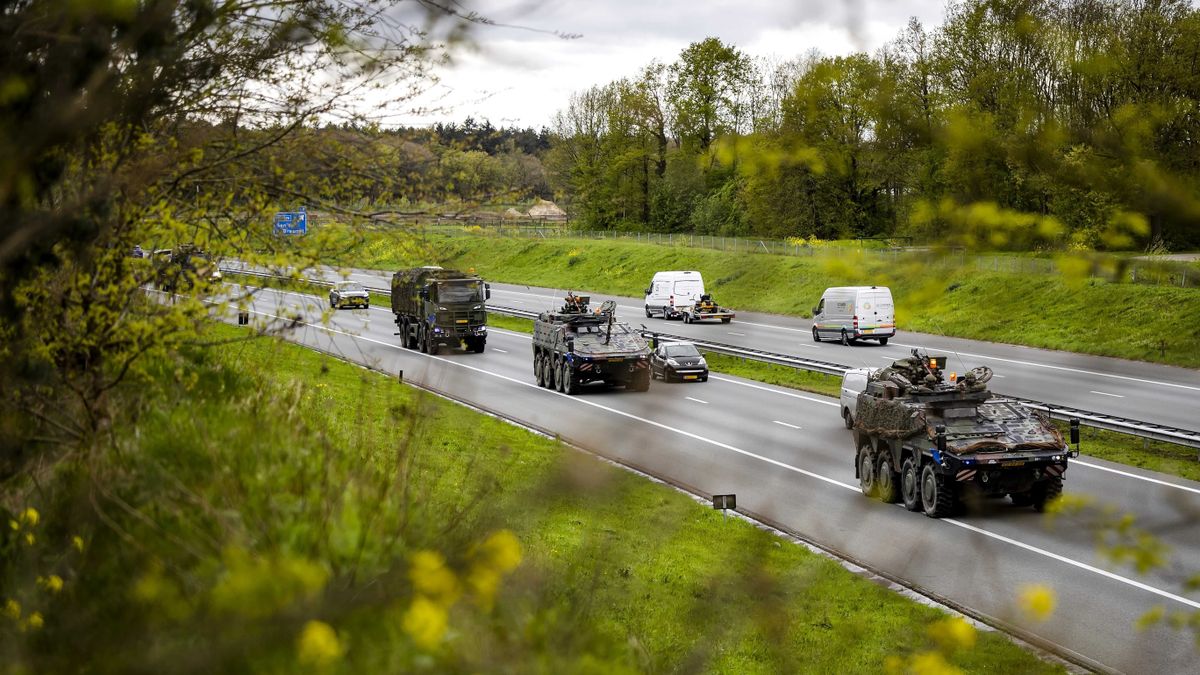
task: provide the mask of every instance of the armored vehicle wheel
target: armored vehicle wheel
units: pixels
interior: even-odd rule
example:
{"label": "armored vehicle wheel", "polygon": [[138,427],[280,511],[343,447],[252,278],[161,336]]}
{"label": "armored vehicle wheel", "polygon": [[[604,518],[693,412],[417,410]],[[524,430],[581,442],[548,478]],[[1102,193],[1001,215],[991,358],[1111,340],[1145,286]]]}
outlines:
{"label": "armored vehicle wheel", "polygon": [[953,514],[955,503],[954,495],[951,487],[934,471],[933,464],[929,463],[924,466],[921,473],[921,497],[922,505],[925,515],[932,518],[939,518],[949,516]]}
{"label": "armored vehicle wheel", "polygon": [[818,343],[822,341],[820,337],[817,329],[815,325],[812,329],[812,333],[813,341]]}
{"label": "armored vehicle wheel", "polygon": [[899,475],[894,469],[890,452],[885,451],[879,455],[876,474],[877,492],[878,498],[885,503],[896,503],[899,498]]}
{"label": "armored vehicle wheel", "polygon": [[563,390],[563,370],[561,365],[557,360],[553,360],[551,367],[551,372],[553,379],[553,389],[560,392]]}
{"label": "armored vehicle wheel", "polygon": [[916,459],[911,456],[906,456],[902,464],[900,479],[900,488],[901,498],[906,509],[913,512],[922,510],[920,487],[920,478]]}
{"label": "armored vehicle wheel", "polygon": [[561,375],[562,385],[560,390],[565,394],[570,395],[577,394],[579,386],[574,373],[568,364],[564,361],[561,367]]}
{"label": "armored vehicle wheel", "polygon": [[844,422],[845,427],[848,429],[853,429],[854,425],[853,417],[848,408],[843,408],[842,414]]}
{"label": "armored vehicle wheel", "polygon": [[1054,477],[1042,482],[1036,483],[1031,491],[1032,505],[1035,511],[1041,513],[1046,510],[1047,505],[1058,499],[1061,495],[1062,491],[1062,480],[1058,477]]}
{"label": "armored vehicle wheel", "polygon": [[879,338],[879,344],[882,346],[886,346],[888,342],[889,338],[885,337],[881,338]]}
{"label": "armored vehicle wheel", "polygon": [[538,387],[545,387],[542,360],[541,354],[535,352],[533,362],[533,369],[536,383]]}
{"label": "armored vehicle wheel", "polygon": [[858,461],[860,488],[864,496],[873,497],[877,494],[876,471],[874,451],[868,446],[859,449],[859,456]]}

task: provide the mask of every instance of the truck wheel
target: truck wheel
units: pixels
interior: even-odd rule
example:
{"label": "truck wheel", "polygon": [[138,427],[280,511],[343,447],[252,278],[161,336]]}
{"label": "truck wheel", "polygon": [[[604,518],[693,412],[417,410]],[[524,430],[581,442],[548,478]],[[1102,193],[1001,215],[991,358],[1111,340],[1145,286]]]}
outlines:
{"label": "truck wheel", "polygon": [[912,455],[904,457],[900,478],[900,488],[901,498],[906,509],[913,512],[921,510],[920,481],[916,459]]}
{"label": "truck wheel", "polygon": [[885,450],[879,457],[876,474],[877,492],[878,498],[885,503],[894,503],[898,501],[899,497],[898,485],[900,478],[893,466],[890,451]]}
{"label": "truck wheel", "polygon": [[812,329],[812,333],[813,341],[818,343],[822,341],[820,337],[817,329],[815,324]]}
{"label": "truck wheel", "polygon": [[417,332],[406,318],[405,323],[405,339],[409,349],[415,350],[419,349],[419,344]]}
{"label": "truck wheel", "polygon": [[1035,511],[1041,513],[1045,511],[1047,506],[1059,498],[1062,492],[1062,479],[1059,477],[1053,477],[1035,484],[1031,491],[1032,501],[1032,505]]}
{"label": "truck wheel", "polygon": [[879,344],[882,346],[886,346],[889,338],[885,337],[881,338],[879,338]]}
{"label": "truck wheel", "polygon": [[428,353],[428,349],[429,345],[424,324],[418,325],[417,336],[418,348],[421,353]]}
{"label": "truck wheel", "polygon": [[847,429],[854,429],[854,422],[853,417],[848,408],[844,407],[842,413],[844,424]]}
{"label": "truck wheel", "polygon": [[477,354],[485,352],[486,339],[482,338],[474,338],[467,344],[471,351]]}
{"label": "truck wheel", "polygon": [[921,473],[921,497],[922,505],[925,515],[932,518],[940,518],[952,515],[955,504],[954,495],[952,489],[934,470],[934,465],[930,463],[924,466]]}
{"label": "truck wheel", "polygon": [[682,319],[685,324],[689,324],[692,323],[691,313],[684,312],[682,316]]}
{"label": "truck wheel", "polygon": [[860,484],[860,488],[864,496],[873,498],[877,492],[875,459],[873,450],[868,446],[864,446],[859,449],[858,460],[858,471]]}

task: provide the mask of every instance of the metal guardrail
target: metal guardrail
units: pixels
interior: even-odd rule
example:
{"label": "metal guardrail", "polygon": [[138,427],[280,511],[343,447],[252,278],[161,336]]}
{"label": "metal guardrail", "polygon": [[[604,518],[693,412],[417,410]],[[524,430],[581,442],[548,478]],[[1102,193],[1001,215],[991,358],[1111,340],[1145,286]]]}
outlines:
{"label": "metal guardrail", "polygon": [[[1014,400],[1025,406],[1045,412],[1053,419],[1064,420],[1079,419],[1081,424],[1095,428],[1118,432],[1152,440],[1162,441],[1200,449],[1200,432],[1135,420],[1007,395],[1003,395],[1006,399]],[[841,375],[853,367],[843,365],[694,338],[648,330],[643,327],[642,335],[659,339],[687,341],[706,351],[832,375]],[[536,318],[539,313],[529,310],[488,304],[487,310],[505,315],[531,319]],[[263,278],[281,278],[281,274],[222,268],[224,273]],[[302,278],[298,282],[331,287],[333,282],[316,279]],[[363,286],[370,292],[390,296],[390,289]]]}

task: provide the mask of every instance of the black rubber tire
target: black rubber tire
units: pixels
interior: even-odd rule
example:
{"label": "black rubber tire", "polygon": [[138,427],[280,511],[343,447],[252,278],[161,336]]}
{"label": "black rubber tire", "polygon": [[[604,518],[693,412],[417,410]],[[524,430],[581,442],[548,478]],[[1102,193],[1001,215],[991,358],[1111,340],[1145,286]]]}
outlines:
{"label": "black rubber tire", "polygon": [[645,314],[646,318],[651,318],[652,314],[648,304],[646,305],[645,306]]}
{"label": "black rubber tire", "polygon": [[691,317],[689,313],[684,313],[682,316],[682,321],[686,324],[690,324],[691,322]]}
{"label": "black rubber tire", "polygon": [[899,475],[893,466],[890,451],[886,450],[878,455],[876,477],[876,486],[877,496],[883,503],[896,503],[899,499]]}
{"label": "black rubber tire", "polygon": [[935,472],[933,463],[928,463],[923,466],[921,474],[921,498],[923,510],[926,516],[933,518],[940,518],[953,515],[955,508],[955,498],[952,488]]}
{"label": "black rubber tire", "polygon": [[561,392],[562,391],[561,372],[561,367],[557,359],[551,360],[550,373],[552,384],[551,389]]}
{"label": "black rubber tire", "polygon": [[564,394],[571,395],[575,395],[578,391],[579,387],[574,374],[569,365],[564,361],[562,365],[562,385],[561,390]]}
{"label": "black rubber tire", "polygon": [[813,341],[818,343],[823,342],[819,335],[818,331],[815,324],[812,329],[812,333]]}
{"label": "black rubber tire", "polygon": [[847,333],[844,329],[841,332],[841,338],[840,343],[845,346],[850,346],[850,341]]}
{"label": "black rubber tire", "polygon": [[876,464],[874,452],[870,447],[864,447],[859,449],[858,460],[858,469],[860,488],[864,496],[871,498],[875,497],[877,493],[876,474]]}
{"label": "black rubber tire", "polygon": [[421,353],[429,353],[429,345],[424,324],[418,325],[417,336],[418,348]]}
{"label": "black rubber tire", "polygon": [[1035,484],[1031,491],[1032,501],[1032,506],[1036,512],[1041,513],[1045,512],[1046,508],[1061,496],[1063,487],[1061,477],[1052,477],[1044,481]]}
{"label": "black rubber tire", "polygon": [[920,487],[920,471],[916,459],[910,455],[904,458],[901,469],[900,478],[900,489],[901,499],[907,511],[916,512],[922,510]]}
{"label": "black rubber tire", "polygon": [[708,375],[704,375],[699,378],[700,383],[701,382],[707,382],[708,380]]}
{"label": "black rubber tire", "polygon": [[469,350],[477,354],[484,353],[485,349],[486,341],[484,338],[475,338],[468,343]]}
{"label": "black rubber tire", "polygon": [[722,318],[721,321],[722,323],[727,324],[731,322],[731,318]]}
{"label": "black rubber tire", "polygon": [[848,408],[843,408],[842,415],[845,428],[849,429],[853,429],[854,425],[853,415],[849,412]]}
{"label": "black rubber tire", "polygon": [[640,372],[633,375],[626,387],[633,391],[642,392],[648,391],[650,387],[650,377],[648,372]]}
{"label": "black rubber tire", "polygon": [[538,387],[545,387],[542,365],[542,359],[541,354],[535,352],[533,359],[533,370],[536,383]]}
{"label": "black rubber tire", "polygon": [[886,346],[888,342],[889,338],[885,337],[881,338],[879,338],[879,344],[882,346]]}
{"label": "black rubber tire", "polygon": [[412,325],[406,321],[406,338],[409,344],[409,348],[415,350],[419,349],[419,343],[418,336],[415,331],[412,331]]}
{"label": "black rubber tire", "polygon": [[370,305],[369,303],[363,305],[363,309],[368,310],[370,309]]}

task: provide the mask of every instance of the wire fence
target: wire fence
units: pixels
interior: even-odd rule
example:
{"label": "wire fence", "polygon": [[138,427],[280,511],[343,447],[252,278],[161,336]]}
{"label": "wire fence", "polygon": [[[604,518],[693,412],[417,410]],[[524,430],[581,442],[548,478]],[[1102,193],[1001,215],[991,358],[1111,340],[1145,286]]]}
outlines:
{"label": "wire fence", "polygon": [[[885,261],[899,262],[912,258],[927,264],[934,260],[940,269],[971,267],[980,271],[1024,275],[1061,275],[1065,271],[1057,259],[1024,255],[980,255],[957,249],[948,250],[925,246],[913,246],[907,238],[869,238],[831,242],[816,242],[802,238],[780,239],[736,237],[687,233],[632,232],[607,230],[584,230],[571,228],[568,221],[549,222],[544,220],[475,220],[468,223],[447,217],[414,224],[429,233],[553,240],[591,240],[632,242],[675,247],[697,248],[736,253],[750,253],[804,257],[852,252]],[[1200,288],[1200,266],[1182,261],[1121,257],[1113,255],[1090,253],[1072,257],[1072,274],[1115,282],[1194,288]]]}

